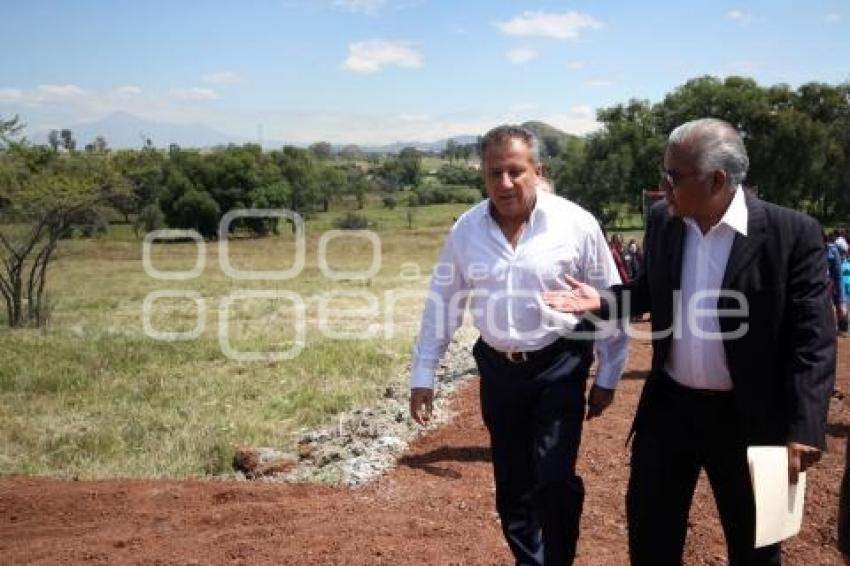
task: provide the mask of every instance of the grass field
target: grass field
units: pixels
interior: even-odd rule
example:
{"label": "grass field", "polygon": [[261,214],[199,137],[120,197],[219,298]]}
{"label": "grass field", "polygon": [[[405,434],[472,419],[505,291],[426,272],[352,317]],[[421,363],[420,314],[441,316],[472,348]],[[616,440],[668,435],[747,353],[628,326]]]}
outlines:
{"label": "grass field", "polygon": [[[408,375],[405,368],[418,324],[431,269],[450,225],[469,205],[438,205],[415,208],[414,229],[407,229],[406,211],[372,205],[363,211],[380,238],[381,264],[377,273],[367,279],[330,280],[321,272],[318,260],[319,238],[345,210],[318,215],[308,221],[304,269],[297,277],[284,281],[232,279],[221,270],[216,242],[206,242],[205,267],[199,277],[182,281],[157,280],[144,271],[141,243],[128,226],[116,226],[104,239],[63,241],[49,275],[50,323],[46,329],[0,330],[0,473],[44,474],[78,478],[182,476],[222,472],[229,469],[234,447],[242,444],[289,447],[300,428],[331,424],[334,415],[352,406],[371,402],[390,382],[406,386]],[[150,292],[169,291],[194,292],[206,310],[206,322],[193,340],[159,341],[146,335],[142,308]],[[230,263],[239,270],[281,270],[293,265],[295,238],[285,230],[278,238],[232,240],[229,244]],[[149,311],[149,326],[160,332],[189,332],[197,325],[198,307],[194,298],[160,298]],[[327,244],[327,264],[335,271],[367,271],[372,259],[372,245],[347,233]],[[151,263],[159,272],[191,271],[199,251],[194,243],[158,243],[152,247]],[[274,352],[298,349],[295,296],[303,305],[304,343],[297,357],[276,362],[271,355],[258,355],[259,361],[237,361],[223,354],[218,330],[228,328],[227,344],[237,352]],[[282,298],[234,298],[225,323],[219,311],[231,295],[247,290],[287,292]]]}
{"label": "grass field", "polygon": [[[416,228],[408,231],[402,210],[368,209],[364,213],[377,224],[382,258],[379,273],[366,280],[329,280],[319,271],[317,255],[318,239],[340,213],[321,215],[308,223],[305,265],[299,277],[286,281],[234,281],[220,270],[216,243],[206,243],[206,267],[200,277],[184,281],[159,281],[148,276],[142,266],[142,243],[123,225],[105,239],[64,241],[50,273],[49,289],[52,311],[47,330],[0,330],[0,473],[50,474],[63,477],[178,476],[219,472],[229,467],[234,445],[289,446],[298,429],[330,422],[333,414],[372,399],[388,383],[407,383],[406,365],[424,299],[415,292],[424,289],[448,227],[466,205],[448,205],[417,208]],[[234,361],[223,354],[219,342],[219,307],[231,291],[272,290],[292,293],[304,300],[305,342],[301,353],[288,361]],[[294,346],[294,308],[288,301],[257,298],[235,301],[229,317],[229,343],[239,352],[288,350]],[[157,341],[145,335],[141,308],[149,292],[167,290],[199,292],[207,311],[206,324],[197,339],[175,342]],[[230,241],[230,260],[237,269],[282,270],[293,264],[294,238],[285,232],[278,238]],[[193,299],[158,300],[151,309],[150,324],[158,331],[184,332],[196,326],[197,308]],[[336,271],[367,270],[372,248],[366,241],[344,237],[328,244],[327,264]],[[198,252],[194,243],[154,245],[151,262],[160,271],[191,270]],[[390,307],[393,333],[370,338],[366,328],[384,328]],[[364,313],[366,293],[376,298],[378,311]],[[326,295],[331,291],[357,292],[362,295],[340,296]],[[323,333],[320,320],[341,337]]]}

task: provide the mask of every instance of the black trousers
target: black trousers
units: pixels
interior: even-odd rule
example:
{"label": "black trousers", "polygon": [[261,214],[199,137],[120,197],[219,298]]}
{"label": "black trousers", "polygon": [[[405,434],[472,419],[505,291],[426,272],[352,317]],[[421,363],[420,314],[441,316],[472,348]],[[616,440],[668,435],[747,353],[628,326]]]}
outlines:
{"label": "black trousers", "polygon": [[781,564],[779,544],[754,550],[755,530],[755,506],[746,457],[746,445],[737,414],[732,393],[708,394],[683,387],[662,373],[649,387],[654,387],[639,410],[632,450],[631,472],[626,500],[631,563],[636,566],[669,566],[681,564],[686,535],[689,511],[700,470],[705,469],[714,495],[726,541],[730,566]]}
{"label": "black trousers", "polygon": [[473,350],[481,378],[481,409],[484,422],[490,434],[496,490],[496,504],[505,537],[519,565],[556,565],[571,564],[575,555],[584,495],[584,485],[575,471],[585,409],[585,384],[592,358],[591,344],[560,340],[527,362],[512,363],[479,339]]}

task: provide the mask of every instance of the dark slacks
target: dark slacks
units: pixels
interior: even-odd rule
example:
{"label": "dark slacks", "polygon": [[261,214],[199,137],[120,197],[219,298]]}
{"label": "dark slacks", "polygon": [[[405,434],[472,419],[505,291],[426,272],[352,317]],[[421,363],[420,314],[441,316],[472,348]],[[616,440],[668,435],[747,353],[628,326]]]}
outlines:
{"label": "dark slacks", "polygon": [[562,340],[546,349],[546,353],[522,363],[512,363],[479,339],[473,350],[481,378],[481,409],[484,422],[490,434],[496,490],[496,504],[505,537],[519,565],[556,565],[571,564],[575,555],[584,495],[584,485],[575,471],[585,409],[585,384],[592,358],[591,342],[579,343]]}
{"label": "dark slacks", "polygon": [[755,530],[755,506],[746,457],[746,446],[731,392],[710,394],[692,390],[677,384],[668,376],[661,374],[649,387],[654,387],[639,412],[632,449],[631,470],[626,502],[631,563],[636,566],[664,566],[681,564],[686,535],[689,510],[700,471],[705,470],[714,494],[726,540],[730,566],[781,564],[779,544],[754,550]]}

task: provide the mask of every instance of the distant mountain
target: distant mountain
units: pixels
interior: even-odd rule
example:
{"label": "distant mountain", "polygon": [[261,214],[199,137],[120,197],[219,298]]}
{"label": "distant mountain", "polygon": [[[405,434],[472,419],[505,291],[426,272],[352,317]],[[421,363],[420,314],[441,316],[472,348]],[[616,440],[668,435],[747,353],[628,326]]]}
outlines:
{"label": "distant mountain", "polygon": [[[478,135],[463,135],[432,142],[399,142],[391,144],[378,146],[363,146],[360,150],[370,153],[398,153],[406,147],[413,147],[421,151],[442,152],[450,139],[461,145],[477,143],[479,136],[486,132],[482,132]],[[555,138],[562,148],[569,140],[578,138],[542,121],[528,121],[521,125],[530,130],[542,140],[546,138]]]}
{"label": "distant mountain", "polygon": [[557,139],[562,147],[568,140],[575,139],[579,136],[577,136],[567,133],[544,122],[538,121],[529,121],[522,124],[522,126],[530,130],[541,139],[549,137]]}
{"label": "distant mountain", "polygon": [[464,145],[477,142],[478,136],[474,135],[461,135],[432,142],[413,141],[409,142],[398,142],[391,144],[375,146],[361,146],[361,150],[368,153],[399,153],[403,148],[411,147],[424,152],[440,152],[444,151],[450,138],[458,144]]}
{"label": "distant mountain", "polygon": [[[155,147],[164,148],[174,143],[182,147],[196,147],[200,148],[231,143],[241,144],[251,141],[220,132],[203,124],[180,124],[157,122],[122,112],[116,112],[98,121],[67,126],[72,130],[79,149],[92,141],[98,136],[104,136],[110,148],[139,148],[144,144],[146,139],[150,139]],[[34,143],[41,144],[47,143],[48,131],[37,133],[30,138]]]}
{"label": "distant mountain", "polygon": [[[144,144],[146,139],[150,139],[155,147],[165,148],[174,143],[185,148],[206,148],[218,145],[256,143],[254,139],[248,139],[224,133],[202,124],[178,124],[153,121],[124,112],[116,112],[96,122],[89,122],[68,126],[73,132],[78,148],[82,148],[99,136],[103,136],[111,149],[138,148]],[[477,143],[480,134],[461,135],[430,142],[420,141],[399,142],[383,145],[359,146],[360,151],[371,153],[398,153],[406,147],[412,147],[424,152],[444,152],[449,139],[461,145]],[[557,138],[562,145],[567,140],[575,137],[538,120],[522,124],[542,138],[549,137]],[[37,144],[47,144],[48,130],[31,135],[30,140]],[[287,142],[272,140],[264,140],[263,145],[266,149],[282,147]],[[334,144],[334,149],[340,150],[346,144]]]}

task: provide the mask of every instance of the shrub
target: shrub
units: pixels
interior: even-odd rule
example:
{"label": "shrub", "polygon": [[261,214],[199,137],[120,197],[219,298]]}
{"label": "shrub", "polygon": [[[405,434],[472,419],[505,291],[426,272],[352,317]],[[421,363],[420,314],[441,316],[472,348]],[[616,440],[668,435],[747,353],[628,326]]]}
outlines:
{"label": "shrub", "polygon": [[367,228],[369,224],[367,217],[361,214],[349,212],[345,216],[338,218],[334,223],[336,228],[344,230],[361,230]]}
{"label": "shrub", "polygon": [[213,198],[208,193],[194,190],[190,190],[181,196],[173,205],[173,211],[176,228],[191,228],[196,230],[205,237],[210,238],[216,235],[221,214],[219,206]]}
{"label": "shrub", "polygon": [[165,225],[165,219],[164,214],[157,203],[153,203],[145,206],[140,210],[134,225],[137,234],[140,230],[146,233],[163,228]]}

